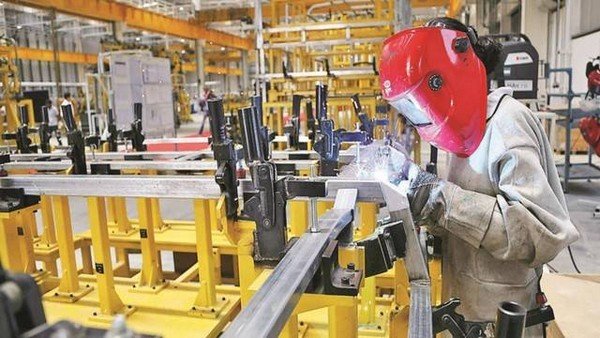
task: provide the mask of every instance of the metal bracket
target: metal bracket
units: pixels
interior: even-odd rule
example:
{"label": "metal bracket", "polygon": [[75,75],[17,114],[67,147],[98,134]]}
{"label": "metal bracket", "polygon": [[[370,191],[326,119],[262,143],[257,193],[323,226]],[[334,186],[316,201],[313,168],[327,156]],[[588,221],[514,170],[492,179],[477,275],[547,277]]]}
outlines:
{"label": "metal bracket", "polygon": [[40,201],[40,196],[26,195],[23,188],[0,188],[0,212],[10,212],[28,207],[36,204]]}
{"label": "metal bracket", "polygon": [[212,136],[212,147],[214,159],[217,161],[218,168],[215,174],[215,180],[226,199],[226,211],[228,219],[233,219],[237,217],[238,205],[238,193],[237,189],[238,183],[236,173],[237,154],[232,140],[227,135],[222,99],[208,100],[208,108],[210,116],[210,124]]}
{"label": "metal bracket", "polygon": [[455,310],[461,303],[458,298],[453,298],[439,306],[433,307],[432,313],[433,331],[434,334],[440,333],[447,330],[451,333],[454,338],[474,338],[485,337],[485,329],[482,325],[472,324],[467,325],[463,316],[455,312]]}
{"label": "metal bracket", "polygon": [[330,295],[339,295],[354,296],[358,295],[362,278],[363,278],[363,272],[354,268],[352,265],[345,268],[340,267],[338,260],[338,254],[339,244],[338,240],[332,240],[324,251],[321,257],[321,263],[320,267],[321,273],[321,278],[324,293]]}
{"label": "metal bracket", "polygon": [[362,246],[365,250],[365,260],[367,263],[365,269],[365,277],[369,277],[375,275],[385,272],[392,268],[394,263],[397,259],[405,256],[406,252],[405,243],[406,245],[406,236],[404,232],[404,226],[402,221],[392,222],[378,227],[372,235],[357,242],[357,246]]}

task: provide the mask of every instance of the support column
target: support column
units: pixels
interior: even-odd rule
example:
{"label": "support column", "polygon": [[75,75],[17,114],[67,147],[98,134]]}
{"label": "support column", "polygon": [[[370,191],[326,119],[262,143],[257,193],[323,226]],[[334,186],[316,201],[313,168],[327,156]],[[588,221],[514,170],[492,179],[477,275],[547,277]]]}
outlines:
{"label": "support column", "polygon": [[150,198],[139,198],[138,201],[139,226],[142,258],[142,265],[139,283],[133,286],[134,290],[142,291],[157,292],[165,286],[163,279],[159,261],[159,254],[156,247],[154,232],[152,209],[152,203]]}
{"label": "support column", "polygon": [[123,32],[124,32],[126,28],[126,24],[123,22],[118,21],[114,21],[113,20],[112,25],[113,38],[119,41],[123,41],[124,36]]}
{"label": "support column", "polygon": [[199,97],[202,92],[202,86],[204,86],[206,81],[204,68],[205,68],[204,52],[205,40],[196,40],[195,43],[196,65],[197,81],[198,86],[197,87],[197,92]]}
{"label": "support column", "polygon": [[395,0],[395,4],[394,9],[395,9],[394,22],[394,31],[397,32],[402,29],[407,28],[412,26],[412,14],[410,0]]}
{"label": "support column", "polygon": [[52,299],[55,300],[72,302],[80,298],[92,290],[92,287],[82,288],[79,283],[75,255],[74,239],[73,235],[68,197],[64,196],[54,196],[52,200],[55,212],[55,221],[57,240],[59,251],[59,255],[61,262],[61,271],[62,271],[60,283]]}
{"label": "support column", "polygon": [[210,222],[210,205],[209,200],[194,200],[194,213],[196,232],[196,244],[200,285],[198,294],[191,309],[191,314],[206,317],[216,318],[221,312],[228,302],[227,298],[223,297],[217,300],[216,287],[215,258],[213,254],[212,235],[212,228]]}
{"label": "support column", "polygon": [[51,37],[53,56],[53,66],[55,78],[57,98],[63,97],[63,93],[61,85],[62,81],[61,76],[61,72],[59,58],[58,54],[59,50],[58,35],[56,21],[56,11],[51,9],[50,14]]}
{"label": "support column", "polygon": [[260,94],[263,99],[263,101],[266,100],[266,83],[264,79],[264,75],[266,74],[265,63],[265,54],[264,47],[263,28],[262,5],[262,0],[254,0],[254,6],[255,10],[254,21],[256,28],[256,47],[257,51],[256,72],[257,73],[255,90],[257,94]]}
{"label": "support column", "polygon": [[[548,61],[548,37],[549,33],[548,28],[548,10],[541,6],[535,1],[523,1],[521,4],[521,32],[529,37],[532,44],[536,48],[540,60],[544,60]],[[538,79],[538,91],[545,92],[546,86],[546,79]]]}
{"label": "support column", "polygon": [[241,54],[241,58],[242,80],[242,91],[247,94],[251,92],[250,87],[249,70],[248,55],[248,51],[242,49]]}
{"label": "support column", "polygon": [[100,316],[96,312],[91,319],[102,319],[111,320],[114,315],[118,313],[122,313],[132,309],[127,309],[116,292],[114,282],[113,268],[110,251],[110,244],[108,234],[108,228],[104,198],[100,197],[88,197],[88,209],[95,264],[95,273],[97,281],[100,311]]}
{"label": "support column", "polygon": [[40,244],[50,247],[56,245],[56,235],[53,216],[52,209],[52,205],[51,198],[46,195],[40,196],[40,201],[43,230],[40,241]]}

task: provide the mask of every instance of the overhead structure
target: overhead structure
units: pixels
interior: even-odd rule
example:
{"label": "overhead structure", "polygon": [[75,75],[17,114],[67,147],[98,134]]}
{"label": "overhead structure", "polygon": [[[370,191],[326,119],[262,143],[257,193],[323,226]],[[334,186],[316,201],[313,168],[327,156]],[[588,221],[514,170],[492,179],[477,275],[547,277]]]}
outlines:
{"label": "overhead structure", "polygon": [[15,4],[55,11],[102,21],[117,22],[122,22],[129,27],[195,40],[204,40],[219,45],[236,49],[251,50],[254,46],[251,40],[207,28],[196,22],[183,20],[170,17],[143,9],[134,7],[108,0],[83,0],[79,1],[69,0],[7,0]]}

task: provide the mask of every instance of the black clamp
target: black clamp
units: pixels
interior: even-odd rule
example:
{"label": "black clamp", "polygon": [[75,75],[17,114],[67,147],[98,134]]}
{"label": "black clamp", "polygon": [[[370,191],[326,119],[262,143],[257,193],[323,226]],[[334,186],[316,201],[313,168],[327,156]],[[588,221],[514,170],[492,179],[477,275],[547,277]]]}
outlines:
{"label": "black clamp", "polygon": [[376,228],[373,234],[355,243],[358,246],[364,247],[365,253],[365,262],[367,262],[365,269],[365,277],[373,276],[387,271],[392,268],[394,263],[397,259],[405,256],[406,250],[406,236],[404,230],[402,221],[398,221],[382,225]]}
{"label": "black clamp", "polygon": [[39,141],[40,148],[43,153],[50,153],[50,139],[51,133],[49,129],[48,120],[48,107],[43,105],[42,110],[42,121],[39,126],[38,131],[40,142]]}
{"label": "black clamp", "polygon": [[286,206],[287,196],[285,178],[277,179],[277,172],[275,164],[269,160],[268,147],[268,129],[262,125],[262,113],[258,110],[262,105],[258,96],[252,107],[243,108],[238,111],[238,116],[242,131],[242,139],[245,161],[249,168],[254,191],[245,192],[244,199],[243,217],[248,217],[256,222],[254,260],[266,264],[276,264],[284,254],[287,240],[286,231]]}
{"label": "black clamp", "polygon": [[112,108],[108,108],[107,122],[108,138],[103,142],[108,144],[108,152],[116,152],[118,149],[118,143],[117,143],[119,132],[116,125],[115,118]]}
{"label": "black clamp", "polygon": [[300,113],[301,103],[304,96],[298,95],[293,95],[292,106],[292,116],[290,120],[290,124],[284,126],[284,132],[288,137],[288,143],[291,149],[296,149],[297,151],[300,147],[300,143],[299,139],[300,133]]}
{"label": "black clamp", "polygon": [[39,196],[30,195],[26,195],[23,188],[0,188],[0,212],[9,212],[22,209],[36,204],[38,203],[40,199]]}
{"label": "black clamp", "polygon": [[215,180],[219,186],[221,191],[225,196],[227,217],[233,219],[237,217],[238,203],[238,193],[237,188],[238,184],[236,172],[237,155],[233,141],[227,136],[225,118],[223,108],[223,103],[221,99],[208,100],[208,107],[212,137],[212,147],[214,158],[217,162],[218,168],[215,174]]}
{"label": "black clamp", "polygon": [[77,127],[73,115],[72,104],[61,106],[63,117],[67,131],[67,138],[70,149],[67,152],[67,157],[71,158],[72,166],[72,174],[78,175],[87,174],[87,168],[85,152],[85,141],[82,133]]}
{"label": "black clamp", "polygon": [[123,137],[131,140],[132,146],[134,150],[139,151],[146,151],[146,146],[144,143],[145,137],[143,132],[142,115],[143,108],[141,103],[134,103],[133,107],[134,115],[134,120],[131,124],[131,129],[123,132]]}

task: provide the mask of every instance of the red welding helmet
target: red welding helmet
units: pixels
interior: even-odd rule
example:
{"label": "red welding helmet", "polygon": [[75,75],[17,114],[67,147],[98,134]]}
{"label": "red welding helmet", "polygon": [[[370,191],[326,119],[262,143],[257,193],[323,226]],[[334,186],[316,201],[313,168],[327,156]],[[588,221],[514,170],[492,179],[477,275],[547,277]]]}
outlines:
{"label": "red welding helmet", "polygon": [[437,27],[423,27],[403,30],[385,40],[380,61],[380,80],[383,97],[414,125],[422,139],[442,149],[464,157],[471,155],[478,147],[484,135],[487,103],[486,69],[473,50],[471,39],[465,32]]}

